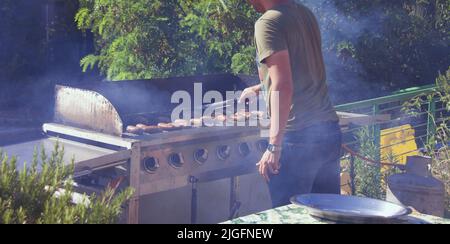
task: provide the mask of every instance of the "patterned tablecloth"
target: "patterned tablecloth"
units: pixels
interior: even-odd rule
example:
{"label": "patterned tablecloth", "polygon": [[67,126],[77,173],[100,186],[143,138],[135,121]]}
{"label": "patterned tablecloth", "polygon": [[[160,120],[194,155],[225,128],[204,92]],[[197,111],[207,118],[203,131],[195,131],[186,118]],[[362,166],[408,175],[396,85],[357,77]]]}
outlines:
{"label": "patterned tablecloth", "polygon": [[[289,205],[287,206],[278,208],[255,214],[248,216],[235,219],[224,223],[225,224],[326,224],[326,222],[319,220],[314,218],[309,215],[307,210],[299,206],[295,205]],[[427,215],[423,215],[418,213],[414,213],[409,216],[402,219],[402,223],[413,224],[450,224],[450,219],[445,219],[437,217]]]}

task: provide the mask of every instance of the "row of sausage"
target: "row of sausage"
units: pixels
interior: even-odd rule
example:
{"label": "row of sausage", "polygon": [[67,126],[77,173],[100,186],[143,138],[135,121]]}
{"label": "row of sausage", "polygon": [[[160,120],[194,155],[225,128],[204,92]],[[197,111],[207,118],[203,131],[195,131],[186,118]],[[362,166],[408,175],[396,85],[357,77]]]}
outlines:
{"label": "row of sausage", "polygon": [[222,124],[228,121],[241,122],[252,120],[252,119],[257,120],[264,116],[264,112],[259,111],[251,112],[246,112],[242,112],[238,112],[230,116],[223,115],[219,115],[212,117],[208,116],[187,120],[178,119],[171,123],[159,123],[156,125],[149,125],[143,124],[131,125],[126,128],[127,133],[135,134],[150,133],[148,134],[160,133],[164,131],[170,131],[177,130],[194,127],[213,126],[218,124]]}

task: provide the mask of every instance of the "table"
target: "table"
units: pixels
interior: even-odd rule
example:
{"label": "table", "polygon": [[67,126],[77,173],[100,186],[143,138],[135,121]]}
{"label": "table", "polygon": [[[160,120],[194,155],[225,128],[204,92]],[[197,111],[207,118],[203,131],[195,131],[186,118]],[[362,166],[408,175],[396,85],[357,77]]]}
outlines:
{"label": "table", "polygon": [[[296,205],[290,205],[278,208],[269,210],[259,213],[239,218],[223,223],[224,224],[327,224],[327,222],[319,220],[314,218],[309,215],[306,209]],[[433,216],[425,215],[418,213],[414,213],[409,216],[403,218],[401,222],[408,224],[450,224],[450,219],[445,219]]]}

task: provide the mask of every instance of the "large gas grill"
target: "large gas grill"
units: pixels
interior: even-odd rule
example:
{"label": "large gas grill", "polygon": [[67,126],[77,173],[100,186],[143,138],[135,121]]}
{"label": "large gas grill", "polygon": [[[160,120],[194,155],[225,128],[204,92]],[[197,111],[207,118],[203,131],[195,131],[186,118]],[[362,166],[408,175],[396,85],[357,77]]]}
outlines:
{"label": "large gas grill", "polygon": [[228,218],[234,216],[241,204],[238,200],[239,191],[237,187],[238,177],[256,172],[255,163],[259,160],[267,145],[267,141],[261,137],[258,127],[207,127],[183,129],[150,134],[144,133],[138,135],[126,132],[127,126],[139,123],[154,124],[170,120],[171,111],[177,104],[171,104],[171,95],[178,90],[186,91],[194,97],[194,83],[202,83],[203,93],[213,90],[221,92],[225,99],[226,92],[242,90],[255,80],[248,77],[229,75],[214,75],[207,76],[148,80],[109,82],[71,86],[57,85],[55,91],[55,112],[54,121],[43,125],[43,130],[47,138],[22,145],[30,149],[32,145],[37,144],[50,146],[58,138],[65,147],[67,157],[76,157],[75,172],[80,188],[86,191],[99,189],[110,181],[121,176],[127,179],[126,183],[135,189],[135,197],[129,202],[128,223],[139,223],[139,211],[146,211],[146,207],[139,204],[142,196],[188,187],[191,191],[191,197],[187,199],[172,199],[172,201],[183,201],[190,205],[191,222],[197,222],[197,206],[202,204],[201,195],[205,195],[197,189],[199,184],[227,179],[226,186],[230,188],[225,192],[209,189],[219,195],[227,195]]}

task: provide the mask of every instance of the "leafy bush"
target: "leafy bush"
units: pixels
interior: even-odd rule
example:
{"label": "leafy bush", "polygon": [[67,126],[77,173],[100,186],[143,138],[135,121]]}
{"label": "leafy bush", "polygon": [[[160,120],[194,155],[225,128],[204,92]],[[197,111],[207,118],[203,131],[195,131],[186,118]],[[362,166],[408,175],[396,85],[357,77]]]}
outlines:
{"label": "leafy bush", "polygon": [[78,200],[74,200],[73,182],[71,178],[73,174],[74,166],[73,162],[67,166],[63,161],[64,150],[56,143],[54,151],[51,155],[47,156],[43,149],[39,155],[35,153],[31,165],[25,165],[23,169],[17,170],[17,161],[15,157],[10,158],[3,153],[0,153],[0,224],[105,224],[116,223],[122,211],[122,204],[132,196],[132,190],[128,189],[119,194],[115,195],[114,189],[107,189],[101,196],[90,196],[82,195]]}
{"label": "leafy bush", "polygon": [[[426,111],[432,123],[435,127],[435,131],[430,133],[429,140],[424,142],[425,149],[425,154],[433,158],[432,168],[432,172],[434,176],[444,182],[447,194],[446,199],[447,210],[450,214],[450,130],[449,126],[450,118],[450,67],[446,73],[447,74],[440,75],[436,80],[436,87],[432,93],[427,95],[420,95],[412,99],[404,104],[404,111],[409,114],[414,116],[421,112]],[[426,105],[432,102],[435,102],[442,108],[440,112],[434,114],[427,110],[423,105]]]}
{"label": "leafy bush", "polygon": [[[358,143],[358,154],[375,162],[370,162],[355,156],[354,163],[354,173],[355,195],[384,200],[386,196],[387,182],[388,177],[401,171],[398,168],[391,165],[385,165],[382,163],[399,164],[398,157],[392,153],[387,154],[380,158],[380,148],[374,141],[374,132],[373,128],[366,126],[356,131],[355,136]],[[344,172],[350,172],[350,159],[343,161],[343,168]]]}
{"label": "leafy bush", "polygon": [[[382,178],[381,165],[374,165],[356,157],[355,162],[355,194],[358,195],[378,199],[383,199],[385,192],[382,186]],[[376,159],[379,154],[379,149],[373,140],[373,136],[370,129],[367,127],[357,131],[356,136],[359,143],[359,154],[371,159]]]}

